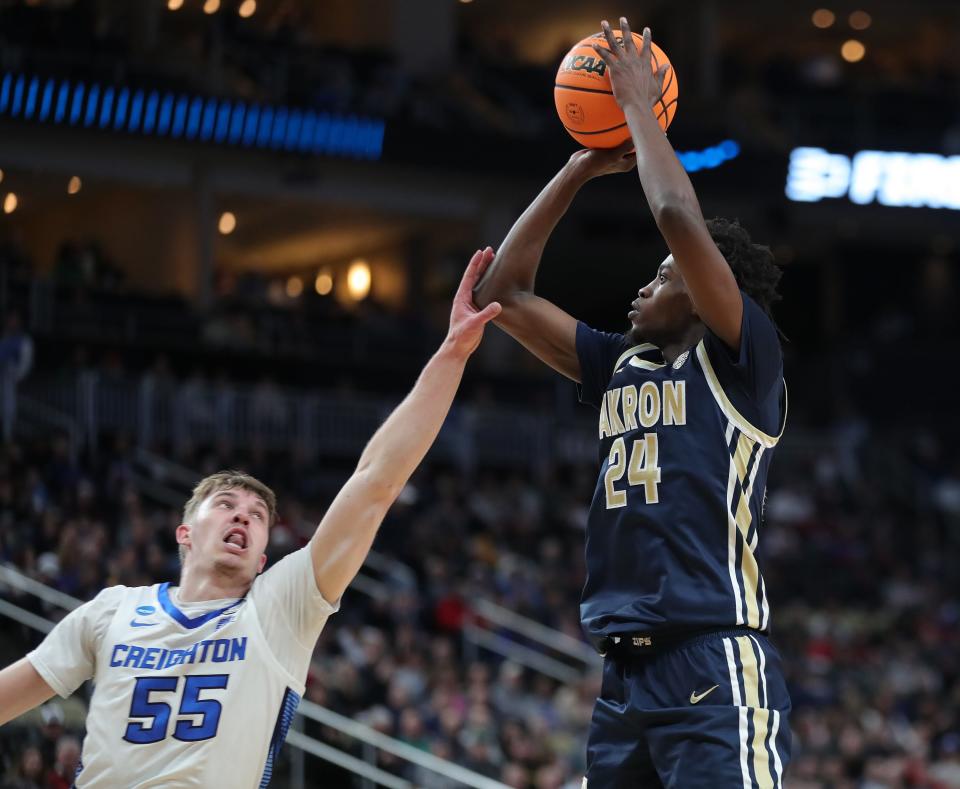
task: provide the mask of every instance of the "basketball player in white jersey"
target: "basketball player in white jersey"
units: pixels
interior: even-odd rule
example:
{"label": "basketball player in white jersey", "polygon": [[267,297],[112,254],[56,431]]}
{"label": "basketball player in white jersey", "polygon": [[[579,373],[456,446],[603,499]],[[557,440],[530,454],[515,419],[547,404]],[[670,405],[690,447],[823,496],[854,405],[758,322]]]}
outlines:
{"label": "basketball player in white jersey", "polygon": [[302,694],[313,647],[328,617],[338,609],[340,597],[363,563],[386,512],[433,443],[457,391],[467,359],[478,346],[486,323],[501,311],[497,303],[477,311],[470,294],[493,254],[477,252],[470,261],[453,302],[448,335],[406,398],[370,440],[355,471],[330,506],[309,544],[284,558],[262,575],[269,529],[275,518],[275,494],[262,483],[240,472],[220,472],[200,482],[185,507],[183,521],[176,531],[183,566],[179,586],[110,587],[65,617],[33,652],[0,672],[0,725],[55,695],[70,696],[87,678],[95,681],[76,786],[82,789],[106,787],[262,787],[268,784],[276,758]]}

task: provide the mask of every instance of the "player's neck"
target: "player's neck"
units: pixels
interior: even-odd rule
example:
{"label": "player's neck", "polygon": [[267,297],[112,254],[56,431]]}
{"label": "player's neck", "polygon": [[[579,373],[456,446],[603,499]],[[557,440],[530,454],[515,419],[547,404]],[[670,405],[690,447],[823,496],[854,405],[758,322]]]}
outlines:
{"label": "player's neck", "polygon": [[703,323],[698,321],[690,326],[682,335],[669,339],[658,345],[666,363],[672,365],[675,360],[683,353],[693,347],[703,338],[705,331],[705,327]]}
{"label": "player's neck", "polygon": [[245,579],[216,573],[216,571],[203,572],[198,568],[185,567],[181,575],[177,596],[181,603],[190,603],[211,600],[241,598],[248,592],[251,584]]}

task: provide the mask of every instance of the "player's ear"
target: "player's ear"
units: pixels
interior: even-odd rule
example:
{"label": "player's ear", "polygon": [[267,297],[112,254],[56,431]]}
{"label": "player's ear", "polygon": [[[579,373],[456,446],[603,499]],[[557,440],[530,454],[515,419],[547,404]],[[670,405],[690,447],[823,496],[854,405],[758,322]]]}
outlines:
{"label": "player's ear", "polygon": [[265,553],[260,556],[258,563],[257,575],[258,574],[262,573],[267,560],[266,554]]}
{"label": "player's ear", "polygon": [[176,541],[178,545],[182,545],[189,546],[191,543],[191,528],[190,524],[180,524],[177,528],[175,533],[176,537]]}

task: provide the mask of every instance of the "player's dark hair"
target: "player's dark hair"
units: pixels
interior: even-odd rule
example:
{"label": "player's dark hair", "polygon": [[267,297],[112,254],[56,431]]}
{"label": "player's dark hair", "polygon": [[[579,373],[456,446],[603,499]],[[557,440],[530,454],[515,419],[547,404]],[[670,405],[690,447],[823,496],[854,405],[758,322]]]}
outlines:
{"label": "player's dark hair", "polygon": [[782,272],[769,247],[754,243],[745,229],[735,220],[731,221],[723,218],[715,218],[706,221],[708,230],[715,244],[730,266],[740,289],[748,295],[770,316],[772,304],[781,299],[777,288]]}

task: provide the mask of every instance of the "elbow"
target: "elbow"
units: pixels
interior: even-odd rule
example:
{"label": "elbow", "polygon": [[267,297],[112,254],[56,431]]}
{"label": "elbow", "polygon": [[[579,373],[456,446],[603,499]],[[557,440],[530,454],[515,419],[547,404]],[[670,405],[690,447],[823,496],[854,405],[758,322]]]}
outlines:
{"label": "elbow", "polygon": [[698,206],[684,195],[665,195],[652,209],[652,212],[656,223],[662,234],[666,237],[676,231],[682,232],[696,224],[703,222]]}
{"label": "elbow", "polygon": [[484,277],[474,288],[472,292],[474,303],[481,310],[494,301],[498,302],[506,308],[520,298],[533,292],[533,283],[524,283],[512,278],[500,267],[495,267],[499,261],[495,260]]}
{"label": "elbow", "polygon": [[480,283],[473,289],[473,297],[474,303],[478,309],[483,309],[491,303],[495,301],[504,305],[511,299],[514,289],[492,279]]}
{"label": "elbow", "polygon": [[354,475],[360,483],[362,494],[370,504],[378,505],[385,510],[389,508],[398,497],[406,484],[406,480],[399,480],[380,464],[371,462],[361,462]]}

